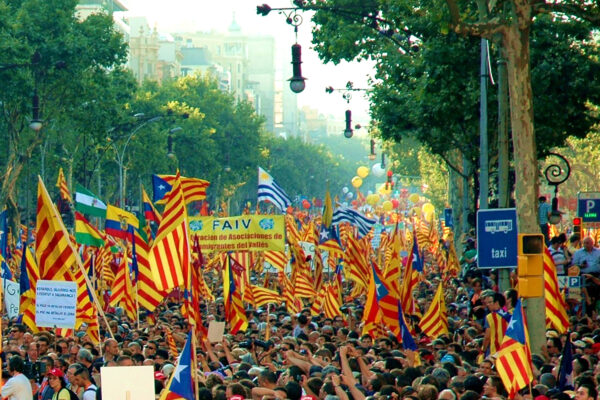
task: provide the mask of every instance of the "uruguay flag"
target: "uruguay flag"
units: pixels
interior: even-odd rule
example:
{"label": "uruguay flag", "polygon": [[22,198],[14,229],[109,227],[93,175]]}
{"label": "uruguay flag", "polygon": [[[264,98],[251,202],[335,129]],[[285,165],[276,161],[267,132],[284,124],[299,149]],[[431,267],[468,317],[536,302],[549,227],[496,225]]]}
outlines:
{"label": "uruguay flag", "polygon": [[279,208],[280,211],[284,212],[291,205],[291,201],[285,192],[273,179],[267,172],[260,167],[258,167],[258,192],[257,201],[267,201],[272,203]]}

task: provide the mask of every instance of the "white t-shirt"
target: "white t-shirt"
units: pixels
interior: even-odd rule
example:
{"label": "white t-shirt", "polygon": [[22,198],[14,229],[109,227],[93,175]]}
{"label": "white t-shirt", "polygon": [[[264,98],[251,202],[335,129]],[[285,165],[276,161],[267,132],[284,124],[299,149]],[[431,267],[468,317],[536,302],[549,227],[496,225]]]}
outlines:
{"label": "white t-shirt", "polygon": [[96,394],[97,388],[95,385],[91,384],[88,388],[87,387],[83,393],[83,395],[82,400],[95,400],[96,398]]}
{"label": "white t-shirt", "polygon": [[556,267],[557,274],[565,274],[565,268],[564,270],[565,265],[563,264],[566,259],[565,252],[564,254],[564,249],[560,248],[559,249],[555,249],[552,247],[550,247],[549,250]]}
{"label": "white t-shirt", "polygon": [[2,397],[6,397],[10,400],[33,400],[32,388],[29,380],[24,374],[20,373],[10,378],[2,388],[1,393]]}

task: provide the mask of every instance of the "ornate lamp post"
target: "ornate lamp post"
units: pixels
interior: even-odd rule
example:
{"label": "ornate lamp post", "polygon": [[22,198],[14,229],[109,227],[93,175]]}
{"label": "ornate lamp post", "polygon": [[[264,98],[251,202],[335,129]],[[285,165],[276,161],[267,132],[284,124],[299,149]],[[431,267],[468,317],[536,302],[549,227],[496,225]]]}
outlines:
{"label": "ornate lamp post", "polygon": [[544,171],[544,175],[547,181],[547,185],[554,186],[554,195],[552,199],[552,210],[549,218],[549,222],[554,225],[560,222],[562,213],[558,209],[558,186],[563,183],[569,178],[571,170],[568,160],[563,156],[557,153],[549,153],[549,156],[557,158],[558,161],[547,166]]}
{"label": "ornate lamp post", "polygon": [[297,12],[302,9],[298,7],[278,8],[271,8],[268,4],[265,4],[257,6],[257,15],[267,16],[272,11],[277,11],[281,14],[285,15],[286,19],[286,23],[294,27],[294,31],[296,39],[296,43],[291,46],[293,75],[288,81],[290,82],[290,89],[295,93],[301,93],[305,88],[305,80],[307,79],[302,76],[301,65],[302,64],[301,57],[301,47],[298,43],[298,27],[302,24],[303,20],[302,16]]}

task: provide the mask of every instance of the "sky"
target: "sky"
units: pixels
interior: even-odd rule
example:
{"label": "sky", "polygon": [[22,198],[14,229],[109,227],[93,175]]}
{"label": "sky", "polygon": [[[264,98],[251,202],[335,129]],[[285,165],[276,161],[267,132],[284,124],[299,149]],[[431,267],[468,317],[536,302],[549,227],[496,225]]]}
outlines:
{"label": "sky", "polygon": [[[285,16],[273,11],[267,16],[256,15],[256,6],[265,2],[272,8],[291,7],[290,0],[151,0],[120,0],[129,10],[126,15],[135,16],[146,16],[151,27],[156,26],[159,32],[171,33],[182,32],[211,31],[226,32],[234,17],[244,33],[274,36],[276,40],[276,63],[291,62],[291,46],[295,41],[294,28],[285,22]],[[341,63],[337,65],[330,64],[324,65],[311,46],[311,30],[312,24],[309,17],[305,15],[304,21],[299,27],[298,42],[302,47],[302,72],[306,80],[306,89],[298,95],[298,107],[306,105],[318,109],[323,115],[332,115],[338,120],[344,120],[344,111],[348,108],[352,109],[354,122],[359,122],[365,125],[369,122],[368,112],[369,104],[361,92],[354,92],[349,106],[342,97],[342,92],[326,93],[325,87],[344,88],[347,81],[352,81],[355,88],[368,88],[368,77],[374,75],[373,65],[366,62]],[[283,82],[285,90],[289,90],[288,82]]]}

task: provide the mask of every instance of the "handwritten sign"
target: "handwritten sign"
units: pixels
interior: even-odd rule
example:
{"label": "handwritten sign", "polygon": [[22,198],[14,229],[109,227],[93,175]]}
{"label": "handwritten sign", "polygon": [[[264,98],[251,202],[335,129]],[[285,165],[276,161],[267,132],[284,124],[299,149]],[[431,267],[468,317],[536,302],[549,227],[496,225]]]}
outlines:
{"label": "handwritten sign", "polygon": [[74,329],[76,318],[77,288],[77,284],[74,282],[41,280],[37,282],[36,293],[36,325],[40,327],[52,327],[67,328]]}
{"label": "handwritten sign", "polygon": [[10,319],[18,317],[19,312],[20,294],[20,287],[19,283],[12,281],[2,279],[3,283],[2,281],[5,296],[4,300],[9,320]]}

